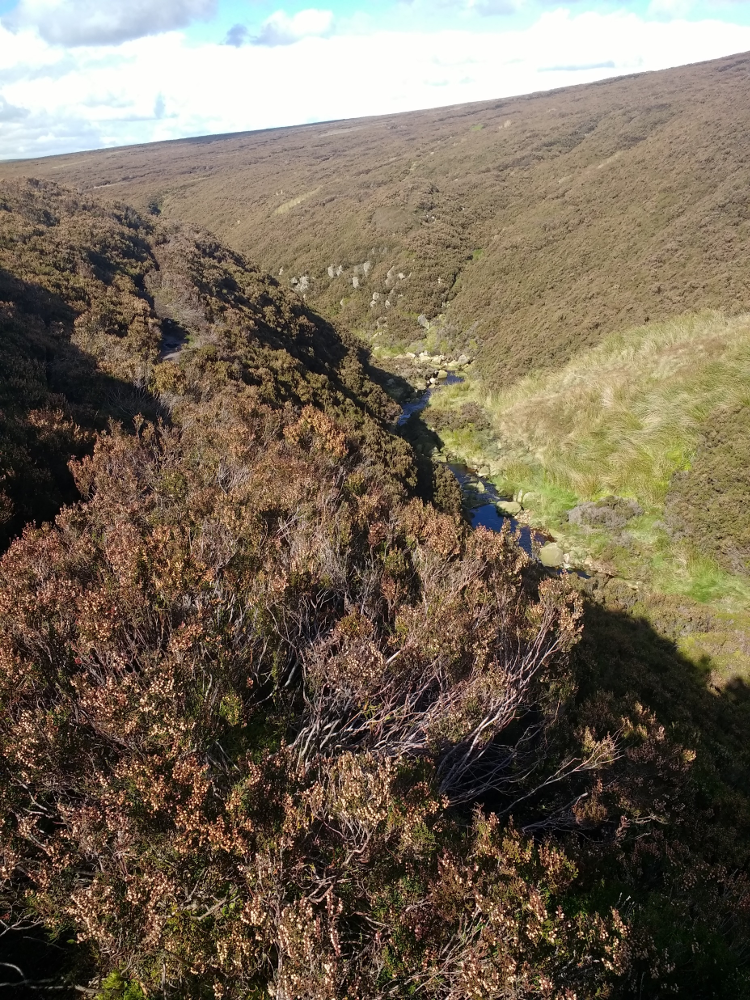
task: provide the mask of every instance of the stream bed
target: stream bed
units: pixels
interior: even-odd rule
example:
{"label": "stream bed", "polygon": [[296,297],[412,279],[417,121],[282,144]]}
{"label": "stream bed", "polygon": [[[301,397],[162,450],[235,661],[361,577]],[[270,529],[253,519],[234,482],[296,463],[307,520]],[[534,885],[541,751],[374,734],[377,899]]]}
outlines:
{"label": "stream bed", "polygon": [[[500,496],[494,484],[466,465],[451,463],[446,464],[458,481],[467,504],[468,514],[472,527],[482,526],[493,531],[501,531],[504,521],[509,521],[512,531],[519,531],[519,541],[524,551],[531,555],[534,541],[542,546],[548,539],[543,533],[519,522],[511,516],[499,514],[496,503],[510,498]],[[447,377],[428,389],[413,400],[403,405],[402,413],[397,422],[397,426],[402,426],[415,414],[420,412],[426,408],[433,393],[444,386],[463,382],[463,377],[450,372]],[[486,503],[480,502],[486,498]]]}

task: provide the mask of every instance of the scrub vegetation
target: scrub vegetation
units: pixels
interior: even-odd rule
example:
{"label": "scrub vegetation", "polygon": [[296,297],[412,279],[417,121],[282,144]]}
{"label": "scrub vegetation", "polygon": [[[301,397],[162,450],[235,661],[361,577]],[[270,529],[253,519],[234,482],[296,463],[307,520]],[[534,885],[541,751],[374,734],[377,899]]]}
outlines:
{"label": "scrub vegetation", "polygon": [[147,212],[207,227],[228,245],[250,256],[325,315],[382,343],[412,344],[432,335],[431,354],[450,346],[475,354],[486,381],[497,389],[540,367],[555,367],[608,333],[710,307],[732,314],[750,310],[750,278],[745,259],[750,226],[750,161],[748,157],[750,56],[738,55],[708,63],[522,97],[412,113],[227,136],[215,136],[0,165],[0,177],[43,176],[102,197],[118,197]]}
{"label": "scrub vegetation", "polygon": [[[750,701],[748,697],[750,301],[747,266],[746,56],[529,98],[361,121],[2,165],[0,218],[0,993],[122,1000],[396,1000],[750,998]],[[513,532],[469,528],[456,481],[430,451],[472,464],[518,504],[518,517],[555,535],[586,574],[548,571],[521,549]],[[410,377],[442,381],[458,369],[468,377],[435,392],[427,409],[396,425]],[[69,181],[6,179],[31,172]]]}

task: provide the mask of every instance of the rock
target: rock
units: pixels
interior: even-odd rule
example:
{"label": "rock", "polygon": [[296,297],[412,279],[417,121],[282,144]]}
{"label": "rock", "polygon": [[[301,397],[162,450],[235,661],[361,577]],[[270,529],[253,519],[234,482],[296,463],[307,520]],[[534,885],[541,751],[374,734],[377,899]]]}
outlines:
{"label": "rock", "polygon": [[427,362],[425,361],[430,361],[430,356],[427,351],[422,351],[418,356],[419,360],[422,361]]}
{"label": "rock", "polygon": [[568,522],[582,527],[599,528],[612,531],[620,529],[630,520],[643,514],[643,508],[633,499],[611,496],[598,501],[586,502],[574,508],[568,512]]}
{"label": "rock", "polygon": [[[427,318],[424,314],[420,314],[417,319],[418,324],[425,329],[429,329],[430,324]],[[425,355],[428,360],[430,355]]]}
{"label": "rock", "polygon": [[407,352],[405,356],[407,358],[411,360],[417,359],[416,358],[416,354],[412,352]]}
{"label": "rock", "polygon": [[461,354],[456,361],[460,365],[465,365],[471,362],[470,357],[465,354]]}
{"label": "rock", "polygon": [[496,503],[497,512],[502,516],[517,516],[522,510],[521,504],[515,501],[500,501]]}
{"label": "rock", "polygon": [[448,372],[444,369],[440,369],[437,373],[436,378],[439,380],[443,380],[448,378]]}
{"label": "rock", "polygon": [[352,277],[352,285],[355,289],[360,287],[359,286],[359,279],[356,275]]}
{"label": "rock", "polygon": [[532,492],[528,492],[520,495],[519,501],[525,509],[529,507],[532,507],[538,504],[540,499],[539,494]]}
{"label": "rock", "polygon": [[559,545],[555,543],[547,543],[539,550],[539,558],[543,566],[550,568],[559,568],[563,566],[565,561],[565,554]]}
{"label": "rock", "polygon": [[491,471],[489,465],[484,465],[477,468],[478,475],[483,478],[487,478],[491,475]]}

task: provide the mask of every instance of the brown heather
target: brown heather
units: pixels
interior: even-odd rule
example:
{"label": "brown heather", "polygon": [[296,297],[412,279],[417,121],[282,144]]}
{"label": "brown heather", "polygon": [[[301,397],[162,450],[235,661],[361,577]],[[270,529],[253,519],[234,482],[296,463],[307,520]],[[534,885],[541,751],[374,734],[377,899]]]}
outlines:
{"label": "brown heather", "polygon": [[745,260],[748,236],[750,169],[746,139],[750,125],[750,56],[738,55],[712,62],[528,96],[412,113],[225,136],[216,136],[0,164],[0,177],[40,176],[63,182],[102,199],[115,197],[166,217],[198,223],[278,276],[285,287],[299,289],[316,309],[385,343],[419,341],[426,333],[417,321],[420,314],[433,323],[430,347],[472,345],[491,388],[498,388],[539,367],[556,366],[611,332],[709,307],[730,313],[750,310],[750,286]]}
{"label": "brown heather", "polygon": [[[687,989],[700,996],[748,996],[748,803],[742,778],[693,721],[718,710],[706,700],[651,708],[675,664],[659,643],[658,670],[640,652],[643,635],[605,645],[621,624],[583,602],[568,578],[542,575],[508,533],[470,532],[449,490],[433,489],[446,503],[431,504],[410,445],[392,431],[397,410],[380,388],[366,351],[213,237],[116,207],[106,209],[54,185],[34,181],[2,189],[0,388],[7,431],[1,453],[7,546],[0,562],[0,958],[13,990],[136,1000],[146,997],[306,1000],[424,997],[446,1000],[660,996]],[[31,964],[20,958],[29,935],[38,940]]]}

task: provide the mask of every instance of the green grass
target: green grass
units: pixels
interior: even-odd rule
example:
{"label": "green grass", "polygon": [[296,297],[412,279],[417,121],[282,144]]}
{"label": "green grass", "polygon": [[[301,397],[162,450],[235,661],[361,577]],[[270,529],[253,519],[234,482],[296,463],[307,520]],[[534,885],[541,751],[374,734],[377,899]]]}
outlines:
{"label": "green grass", "polygon": [[[702,435],[716,409],[750,403],[750,316],[728,318],[713,311],[636,328],[606,338],[598,347],[582,352],[558,370],[528,376],[504,392],[489,392],[475,377],[435,394],[425,418],[438,428],[446,453],[488,473],[503,494],[521,495],[532,523],[550,529],[578,559],[625,578],[644,580],[663,593],[681,594],[694,601],[738,609],[750,606],[750,585],[686,543],[676,543],[663,524],[664,503],[674,472],[689,469]],[[614,536],[603,531],[585,531],[567,523],[567,511],[581,502],[613,494],[635,498],[645,511]],[[487,416],[486,426],[478,432],[470,425],[461,425],[457,414],[469,404],[480,407]]]}

